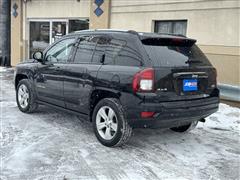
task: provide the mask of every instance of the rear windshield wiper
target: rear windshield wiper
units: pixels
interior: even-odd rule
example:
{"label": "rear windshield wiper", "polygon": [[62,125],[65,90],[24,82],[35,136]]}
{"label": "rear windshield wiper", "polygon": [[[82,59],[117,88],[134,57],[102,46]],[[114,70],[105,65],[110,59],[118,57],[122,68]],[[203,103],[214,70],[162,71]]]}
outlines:
{"label": "rear windshield wiper", "polygon": [[188,64],[195,63],[202,63],[202,61],[198,60],[188,60],[184,63]]}

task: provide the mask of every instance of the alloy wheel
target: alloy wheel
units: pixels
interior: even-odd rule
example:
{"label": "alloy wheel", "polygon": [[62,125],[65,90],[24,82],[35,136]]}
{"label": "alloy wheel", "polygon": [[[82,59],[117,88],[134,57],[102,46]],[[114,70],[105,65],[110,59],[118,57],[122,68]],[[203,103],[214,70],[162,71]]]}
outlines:
{"label": "alloy wheel", "polygon": [[29,92],[27,87],[25,87],[27,86],[23,84],[21,85],[20,86],[18,90],[18,100],[19,104],[23,109],[27,107],[29,103]]}
{"label": "alloy wheel", "polygon": [[116,114],[113,109],[108,106],[102,106],[98,111],[96,117],[96,124],[97,130],[99,134],[102,138],[106,140],[110,140],[113,139],[117,132],[118,124],[118,122]]}

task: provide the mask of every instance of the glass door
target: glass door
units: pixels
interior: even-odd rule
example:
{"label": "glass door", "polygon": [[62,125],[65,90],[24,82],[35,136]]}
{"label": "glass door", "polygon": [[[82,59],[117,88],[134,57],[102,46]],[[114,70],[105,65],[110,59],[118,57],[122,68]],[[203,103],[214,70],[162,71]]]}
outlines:
{"label": "glass door", "polygon": [[51,43],[52,43],[61,38],[62,36],[66,35],[67,31],[67,24],[66,20],[65,22],[58,21],[60,22],[55,21],[57,22],[52,22],[51,31],[52,32],[51,37]]}
{"label": "glass door", "polygon": [[87,29],[89,28],[89,20],[87,19],[69,19],[71,20],[65,19],[34,19],[30,19],[29,50],[29,57],[32,58],[32,54],[37,51],[42,51],[50,44],[54,43],[54,42],[70,32]]}
{"label": "glass door", "polygon": [[42,51],[51,44],[55,42],[58,39],[67,34],[68,30],[68,20],[35,20],[37,21],[31,20],[30,23],[30,27],[29,50],[29,55],[31,59],[33,54],[33,53],[37,51]]}
{"label": "glass door", "polygon": [[31,59],[33,53],[37,51],[42,51],[49,45],[50,41],[50,33],[49,35],[50,27],[50,22],[42,22],[38,21],[40,22],[30,22],[30,43],[29,54]]}

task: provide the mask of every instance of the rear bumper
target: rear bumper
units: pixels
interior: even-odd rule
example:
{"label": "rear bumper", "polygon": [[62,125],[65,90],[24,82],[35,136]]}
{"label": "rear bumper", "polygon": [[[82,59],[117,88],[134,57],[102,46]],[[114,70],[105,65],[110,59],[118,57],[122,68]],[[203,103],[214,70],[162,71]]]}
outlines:
{"label": "rear bumper", "polygon": [[[169,102],[157,103],[140,103],[136,108],[127,110],[127,118],[130,125],[134,128],[140,128],[144,127],[155,128],[169,128],[178,126],[185,125],[194,121],[199,120],[206,117],[210,115],[218,110],[219,102],[219,97],[209,97],[211,98],[206,98],[194,100],[182,101]],[[155,115],[151,118],[141,118],[140,114],[144,111],[148,111],[155,112]]]}

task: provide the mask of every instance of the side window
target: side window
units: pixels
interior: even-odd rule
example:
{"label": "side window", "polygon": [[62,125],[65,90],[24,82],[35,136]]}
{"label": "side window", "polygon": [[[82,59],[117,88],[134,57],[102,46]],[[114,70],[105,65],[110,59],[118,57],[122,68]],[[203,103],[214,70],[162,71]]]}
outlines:
{"label": "side window", "polygon": [[107,49],[110,39],[107,37],[95,37],[99,40],[97,40],[97,44],[95,49],[92,61],[94,63],[98,63],[96,64],[100,63],[100,62],[103,57],[104,54],[105,56],[106,50]]}
{"label": "side window", "polygon": [[81,37],[80,42],[77,47],[76,54],[75,53],[74,63],[90,63],[92,60],[93,52],[95,48],[97,40],[97,38],[88,36],[84,36],[86,37]]}
{"label": "side window", "polygon": [[140,66],[142,63],[142,59],[140,54],[135,48],[128,45],[126,41],[118,39],[112,39],[109,43],[105,53],[105,64],[109,64],[125,66]]}
{"label": "side window", "polygon": [[73,45],[74,47],[75,42],[75,38],[68,38],[70,39],[66,39],[62,40],[49,49],[46,53],[45,56],[46,61],[48,61],[54,63],[63,63],[67,62],[68,59],[71,52]]}
{"label": "side window", "polygon": [[122,49],[119,53],[115,60],[115,64],[117,65],[126,66],[141,66],[142,64],[142,58],[139,52],[134,48],[127,45],[126,46],[122,48]]}
{"label": "side window", "polygon": [[109,42],[105,52],[105,64],[116,64],[116,59],[123,48],[126,44],[126,41],[115,39],[111,39],[111,41]]}

